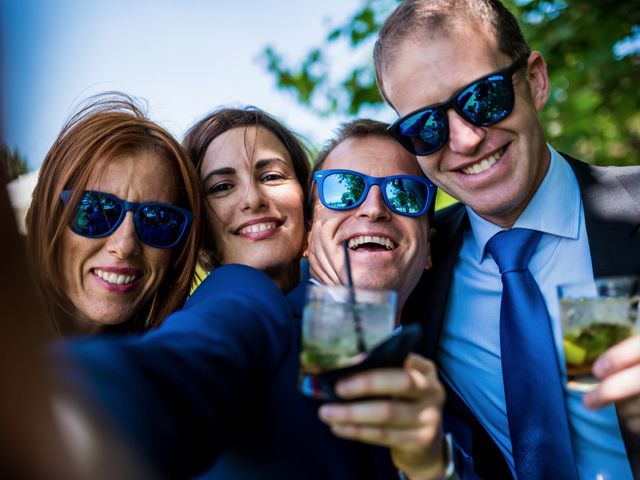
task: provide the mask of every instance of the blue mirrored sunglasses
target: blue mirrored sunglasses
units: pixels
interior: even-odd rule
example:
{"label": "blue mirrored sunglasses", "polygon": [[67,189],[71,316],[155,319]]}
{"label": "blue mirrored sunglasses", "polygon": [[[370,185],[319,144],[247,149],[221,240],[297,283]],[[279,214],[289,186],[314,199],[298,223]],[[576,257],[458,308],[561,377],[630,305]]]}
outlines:
{"label": "blue mirrored sunglasses", "polygon": [[[131,211],[138,236],[146,244],[156,248],[164,249],[173,247],[179,243],[187,231],[192,220],[191,212],[173,205],[156,202],[129,202],[119,198],[114,195],[96,191],[84,191],[76,205],[69,225],[72,231],[79,235],[89,238],[101,238],[111,235],[119,226],[125,218],[126,212]],[[64,190],[61,194],[61,198],[64,203],[68,204],[73,194],[73,190]]]}
{"label": "blue mirrored sunglasses", "polygon": [[363,203],[373,185],[379,186],[384,202],[391,211],[400,215],[416,217],[424,214],[429,208],[434,198],[436,191],[435,185],[426,178],[413,175],[398,175],[383,177],[373,177],[351,170],[319,170],[314,173],[314,179],[318,186],[318,193],[321,203],[327,208],[334,210],[347,210],[356,208]]}
{"label": "blue mirrored sunglasses", "polygon": [[388,128],[389,132],[410,152],[415,155],[427,155],[432,154],[444,147],[448,141],[449,133],[447,110],[453,108],[463,119],[476,126],[491,126],[503,120],[512,112],[514,104],[514,92],[512,78],[515,72],[527,65],[527,57],[522,57],[514,62],[511,66],[478,79],[464,87],[443,103],[424,107],[414,111],[400,118]]}

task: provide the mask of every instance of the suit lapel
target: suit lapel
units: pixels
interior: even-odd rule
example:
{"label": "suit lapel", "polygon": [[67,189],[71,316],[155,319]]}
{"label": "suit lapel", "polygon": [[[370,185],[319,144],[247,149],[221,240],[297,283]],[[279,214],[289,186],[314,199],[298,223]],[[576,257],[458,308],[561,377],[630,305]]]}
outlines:
{"label": "suit lapel", "polygon": [[593,272],[595,277],[627,274],[640,273],[640,169],[634,174],[622,174],[617,169],[593,167],[565,155],[579,182],[593,267]]}
{"label": "suit lapel", "polygon": [[424,274],[408,300],[403,312],[403,323],[415,321],[420,322],[423,327],[424,337],[422,353],[429,358],[434,359],[436,354],[445,314],[456,258],[461,245],[464,230],[468,222],[466,211],[463,205],[458,203],[437,213],[432,226],[437,231],[431,243],[431,250],[433,261],[433,267]]}

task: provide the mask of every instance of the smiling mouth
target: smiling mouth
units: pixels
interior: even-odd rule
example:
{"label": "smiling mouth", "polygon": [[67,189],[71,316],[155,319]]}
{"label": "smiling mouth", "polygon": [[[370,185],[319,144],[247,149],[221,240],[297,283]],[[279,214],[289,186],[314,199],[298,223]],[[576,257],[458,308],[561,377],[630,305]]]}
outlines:
{"label": "smiling mouth", "polygon": [[112,284],[121,285],[125,285],[131,283],[139,277],[136,275],[127,275],[117,274],[113,272],[106,272],[99,269],[94,269],[93,272],[102,280]]}
{"label": "smiling mouth", "polygon": [[276,222],[267,222],[265,223],[260,223],[251,225],[244,227],[237,232],[239,234],[253,234],[275,229],[279,226]]}
{"label": "smiling mouth", "polygon": [[504,152],[504,148],[503,148],[491,155],[467,167],[461,169],[462,172],[467,175],[476,175],[483,172],[487,170],[497,163]]}
{"label": "smiling mouth", "polygon": [[383,249],[387,251],[397,249],[397,244],[392,240],[386,237],[374,235],[375,236],[361,235],[350,239],[348,243],[348,247],[353,250],[357,250],[361,248],[369,250],[376,250]]}

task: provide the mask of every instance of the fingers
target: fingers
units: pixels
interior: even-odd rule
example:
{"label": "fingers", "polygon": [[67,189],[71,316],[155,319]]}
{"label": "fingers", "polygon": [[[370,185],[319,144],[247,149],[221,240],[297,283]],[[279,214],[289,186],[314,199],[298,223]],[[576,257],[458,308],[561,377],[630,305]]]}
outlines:
{"label": "fingers", "polygon": [[583,402],[588,408],[600,408],[613,402],[617,402],[635,397],[635,400],[640,401],[638,397],[640,394],[640,364],[637,364],[607,376],[602,379],[599,385],[595,390],[584,395]]}
{"label": "fingers", "polygon": [[584,405],[595,410],[615,402],[618,413],[623,419],[628,429],[636,434],[640,434],[640,336],[633,336],[608,350],[594,363],[593,374],[601,380],[599,386],[595,390],[584,395],[583,400]]}
{"label": "fingers", "polygon": [[601,380],[598,388],[584,395],[583,402],[588,408],[601,408],[608,404],[639,396],[640,392],[640,335],[636,335],[616,345],[600,356],[594,365],[593,370],[594,375]]}
{"label": "fingers", "polygon": [[440,432],[438,428],[400,429],[378,426],[367,426],[351,424],[331,424],[330,426],[333,433],[338,436],[346,439],[355,440],[375,445],[416,451],[421,451],[430,446],[433,442],[439,438]]}
{"label": "fingers", "polygon": [[600,356],[594,365],[593,372],[596,377],[601,378],[629,367],[636,364],[640,364],[640,335],[634,335],[613,347]]}
{"label": "fingers", "polygon": [[[441,425],[442,406],[445,398],[444,390],[438,379],[434,363],[419,356],[410,354],[402,368],[379,369],[363,372],[341,381],[336,386],[337,394],[354,401],[347,403],[323,405],[319,411],[320,418],[329,425],[335,435],[344,438],[381,446],[390,447],[395,466],[408,473],[421,475],[425,478],[436,478],[444,470]],[[359,396],[367,399],[358,401]]]}
{"label": "fingers", "polygon": [[437,378],[436,369],[432,362],[411,353],[406,360],[404,368],[377,369],[363,372],[339,381],[336,386],[336,391],[341,398],[350,399],[362,397],[392,397],[406,399],[427,399],[431,402],[441,405],[444,401],[444,390]]}
{"label": "fingers", "polygon": [[422,451],[430,446],[440,436],[440,408],[435,406],[427,407],[414,401],[404,402],[392,400],[358,402],[351,404],[329,404],[322,406],[319,413],[322,420],[330,426],[334,434],[343,438],[399,449],[410,452]]}
{"label": "fingers", "polygon": [[[417,355],[409,355],[403,368],[378,369],[360,373],[340,382],[337,386],[337,392],[342,397],[356,400],[348,403],[335,403],[323,405],[319,411],[320,418],[331,427],[335,434],[342,437],[390,447],[398,446],[405,450],[418,450],[432,443],[440,432],[441,411],[445,396],[443,387],[438,380],[433,363]],[[367,400],[357,401],[360,396]]]}
{"label": "fingers", "polygon": [[428,424],[439,421],[438,409],[430,409],[427,402],[403,401],[387,399],[354,402],[347,404],[339,404],[331,403],[323,405],[319,410],[320,418],[327,423],[336,424],[343,424],[347,423],[371,426],[387,426],[397,428],[403,428],[412,427],[419,424]]}

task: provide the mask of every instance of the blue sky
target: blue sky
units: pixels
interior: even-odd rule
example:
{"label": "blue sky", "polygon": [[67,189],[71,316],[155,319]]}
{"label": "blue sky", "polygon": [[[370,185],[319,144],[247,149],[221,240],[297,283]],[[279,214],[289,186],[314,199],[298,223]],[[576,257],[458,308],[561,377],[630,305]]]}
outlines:
{"label": "blue sky", "polygon": [[[321,45],[329,28],[342,24],[361,5],[361,0],[87,0],[0,0],[0,17],[4,34],[3,65],[4,98],[3,119],[5,141],[12,147],[17,147],[28,158],[31,169],[37,168],[65,121],[83,99],[105,90],[120,90],[148,101],[150,115],[180,139],[188,127],[207,112],[220,105],[256,105],[277,116],[290,127],[316,144],[323,142],[344,118],[334,117],[323,119],[299,106],[289,94],[276,90],[274,80],[259,59],[261,51],[270,43],[290,62],[300,59],[309,47]],[[335,49],[332,66],[339,72],[354,62],[356,53]]]}

